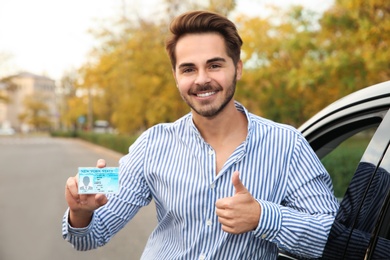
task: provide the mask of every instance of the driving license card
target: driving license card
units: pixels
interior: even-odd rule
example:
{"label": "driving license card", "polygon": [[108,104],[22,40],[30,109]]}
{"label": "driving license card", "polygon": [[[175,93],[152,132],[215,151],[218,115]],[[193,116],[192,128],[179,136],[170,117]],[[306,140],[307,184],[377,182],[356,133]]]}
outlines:
{"label": "driving license card", "polygon": [[112,193],[118,193],[119,189],[119,182],[118,171],[119,173],[118,167],[94,168],[96,167],[78,167],[78,177],[79,181],[78,190],[79,194],[96,194],[101,193],[105,194]]}

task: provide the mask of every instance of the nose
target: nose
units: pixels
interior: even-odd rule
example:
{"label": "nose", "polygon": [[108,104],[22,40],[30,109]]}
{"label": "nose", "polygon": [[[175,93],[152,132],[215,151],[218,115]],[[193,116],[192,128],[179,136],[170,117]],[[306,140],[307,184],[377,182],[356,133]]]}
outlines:
{"label": "nose", "polygon": [[211,79],[207,71],[205,70],[198,70],[198,72],[196,76],[196,78],[194,82],[197,85],[203,85],[211,82]]}

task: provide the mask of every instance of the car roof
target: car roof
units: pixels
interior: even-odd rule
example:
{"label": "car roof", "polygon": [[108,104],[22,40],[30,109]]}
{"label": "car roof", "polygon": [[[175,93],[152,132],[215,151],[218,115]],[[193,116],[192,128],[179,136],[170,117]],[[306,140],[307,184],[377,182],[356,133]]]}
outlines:
{"label": "car roof", "polygon": [[[307,131],[315,124],[323,120],[323,124],[330,120],[334,120],[338,118],[343,116],[347,111],[357,113],[355,112],[363,111],[369,109],[371,110],[375,108],[390,108],[390,81],[386,81],[357,91],[342,98],[329,105],[316,114],[302,125],[299,129],[302,133]],[[330,118],[327,121],[326,118]]]}
{"label": "car roof", "polygon": [[[310,143],[317,154],[325,155],[328,151],[318,151],[324,146],[328,146],[327,150],[335,146],[344,139],[360,130],[379,123],[390,108],[390,81],[386,81],[357,91],[344,97],[329,105],[315,115],[301,126],[298,129]],[[326,139],[333,139],[336,141],[332,144],[328,144]]]}

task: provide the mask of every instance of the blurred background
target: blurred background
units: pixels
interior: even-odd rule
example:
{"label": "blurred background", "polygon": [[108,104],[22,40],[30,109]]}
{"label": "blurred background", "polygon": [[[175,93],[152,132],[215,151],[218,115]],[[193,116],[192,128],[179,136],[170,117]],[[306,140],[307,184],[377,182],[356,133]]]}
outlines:
{"label": "blurred background", "polygon": [[242,57],[245,65],[245,75],[238,85],[236,98],[253,112],[274,120],[298,126],[324,106],[345,95],[363,87],[388,80],[390,76],[390,18],[390,2],[385,0],[345,0],[316,2],[312,1],[267,1],[263,0],[222,1],[218,0],[196,1],[163,0],[143,1],[49,1],[3,0],[0,5],[0,125],[5,129],[13,128],[15,132],[87,130],[106,131],[130,135],[136,133],[157,123],[173,121],[188,111],[177,92],[171,73],[170,64],[164,45],[169,23],[173,17],[185,11],[195,9],[208,9],[226,15],[235,22],[244,41]]}

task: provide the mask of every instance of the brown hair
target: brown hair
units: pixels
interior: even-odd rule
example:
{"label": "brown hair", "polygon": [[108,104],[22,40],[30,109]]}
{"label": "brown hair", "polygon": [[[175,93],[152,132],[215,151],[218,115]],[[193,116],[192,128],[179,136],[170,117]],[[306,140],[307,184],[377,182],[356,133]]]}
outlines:
{"label": "brown hair", "polygon": [[219,34],[224,38],[227,54],[231,58],[236,65],[240,58],[241,47],[243,43],[241,38],[238,33],[235,25],[225,17],[218,14],[206,11],[191,11],[183,14],[175,18],[170,25],[171,36],[166,40],[166,50],[170,58],[173,69],[176,67],[176,60],[175,49],[177,43],[181,37],[187,34],[192,34],[214,32]]}

